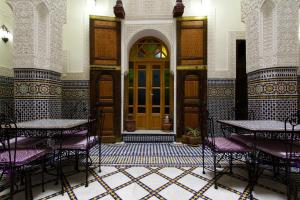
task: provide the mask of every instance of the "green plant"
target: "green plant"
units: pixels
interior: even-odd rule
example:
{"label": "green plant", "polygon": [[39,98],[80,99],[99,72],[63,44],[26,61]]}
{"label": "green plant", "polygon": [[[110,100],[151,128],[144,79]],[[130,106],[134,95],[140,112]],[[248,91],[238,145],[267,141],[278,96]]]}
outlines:
{"label": "green plant", "polygon": [[200,137],[201,136],[201,132],[200,129],[196,128],[187,127],[186,130],[188,135],[195,137]]}

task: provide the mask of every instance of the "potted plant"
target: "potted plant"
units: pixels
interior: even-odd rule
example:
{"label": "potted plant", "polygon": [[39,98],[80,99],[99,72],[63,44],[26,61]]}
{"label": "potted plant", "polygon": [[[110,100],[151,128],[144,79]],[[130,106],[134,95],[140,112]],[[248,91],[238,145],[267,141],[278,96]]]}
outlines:
{"label": "potted plant", "polygon": [[166,132],[170,132],[172,128],[172,123],[169,115],[167,114],[166,114],[163,119],[162,122],[163,122],[162,125],[162,130]]}
{"label": "potted plant", "polygon": [[187,130],[186,138],[188,146],[189,145],[195,147],[199,146],[201,143],[201,133],[200,129],[196,128],[192,128],[188,127]]}
{"label": "potted plant", "polygon": [[127,119],[125,121],[125,130],[129,132],[134,132],[136,129],[136,123],[133,117],[134,116],[129,115]]}

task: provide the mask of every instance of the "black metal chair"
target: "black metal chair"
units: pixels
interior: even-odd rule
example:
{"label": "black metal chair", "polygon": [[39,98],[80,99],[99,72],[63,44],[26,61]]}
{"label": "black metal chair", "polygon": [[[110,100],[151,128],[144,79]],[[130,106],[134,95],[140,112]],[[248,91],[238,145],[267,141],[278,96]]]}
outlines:
{"label": "black metal chair", "polygon": [[[44,143],[45,145],[47,141],[46,139],[36,138],[32,137],[18,136],[17,140],[18,142],[17,148],[20,149],[29,149],[36,148],[40,146],[44,146]],[[8,117],[10,116],[3,114],[5,113],[0,113],[0,121],[3,123],[12,124],[16,123],[16,121],[15,117]],[[6,142],[8,141],[1,141],[4,143],[0,143],[0,149],[4,149],[7,148],[8,143]],[[10,147],[14,148],[15,142],[14,138],[9,139]]]}
{"label": "black metal chair", "polygon": [[[9,176],[10,195],[9,199],[12,199],[15,192],[14,188],[16,184],[16,179],[17,175],[25,175],[25,189],[26,199],[33,199],[33,196],[31,188],[31,173],[36,167],[36,165],[41,165],[42,173],[42,190],[44,193],[44,180],[45,158],[48,153],[49,153],[48,149],[42,148],[38,148],[18,149],[18,131],[17,126],[15,123],[7,121],[5,122],[1,121],[0,126],[0,140],[2,144],[6,144],[8,145],[3,145],[0,151],[0,168],[2,171],[1,179],[5,173]],[[11,140],[14,140],[13,146],[11,146]]]}
{"label": "black metal chair", "polygon": [[229,158],[229,163],[230,173],[232,173],[233,161],[233,155],[247,155],[251,152],[251,148],[250,148],[243,144],[233,140],[229,137],[219,136],[215,136],[214,129],[214,121],[212,117],[208,117],[207,128],[207,135],[204,133],[202,133],[202,146],[203,170],[203,174],[205,174],[205,148],[207,147],[211,150],[213,158],[214,179],[214,183],[216,190],[217,188],[217,170],[216,168],[219,161],[217,161],[217,155],[221,153],[223,159],[225,157],[224,156]]}
{"label": "black metal chair", "polygon": [[[103,128],[104,115],[102,111],[101,109],[98,115],[97,119],[92,119],[88,116],[88,124],[86,128],[80,131],[80,132],[85,134],[80,135],[79,136],[75,130],[72,135],[72,133],[71,132],[67,134],[63,134],[63,140],[61,146],[57,144],[55,149],[59,151],[75,152],[75,168],[78,172],[79,170],[79,155],[84,155],[85,157],[85,162],[86,184],[86,188],[88,185],[88,178],[89,160],[90,158],[92,164],[92,160],[90,157],[90,150],[94,147],[98,145],[98,159],[99,173],[101,170],[101,136]],[[100,127],[100,135],[92,135],[91,133],[95,130],[97,125],[101,126]]]}
{"label": "black metal chair", "polygon": [[[257,149],[260,153],[259,152],[258,162],[262,168],[265,164],[277,165],[273,168],[277,168],[277,172],[278,174],[281,168],[285,175],[285,180],[287,188],[287,198],[291,200],[292,192],[292,188],[295,188],[294,182],[291,178],[293,173],[297,173],[297,170],[292,169],[300,169],[300,132],[299,115],[293,114],[285,120],[284,126],[285,130],[283,134],[283,137],[274,139],[269,139],[268,142],[263,142],[257,143]],[[271,157],[271,161],[267,160]],[[293,195],[297,195],[296,191]],[[273,161],[276,159],[276,162]]]}

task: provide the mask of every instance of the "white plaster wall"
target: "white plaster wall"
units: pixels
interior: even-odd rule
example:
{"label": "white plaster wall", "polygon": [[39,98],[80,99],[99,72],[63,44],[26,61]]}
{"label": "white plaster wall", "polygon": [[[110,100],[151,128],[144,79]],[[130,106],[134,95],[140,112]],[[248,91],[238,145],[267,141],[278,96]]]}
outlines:
{"label": "white plaster wall", "polygon": [[[12,47],[13,42],[11,39],[6,43],[3,42],[1,38],[0,41],[0,67],[6,69],[0,70],[0,76],[5,74],[4,70],[5,71],[12,69]],[[4,24],[9,30],[13,35],[13,15],[11,9],[5,2],[1,0],[0,3],[0,26],[2,26]]]}
{"label": "white plaster wall", "polygon": [[[184,16],[197,16],[208,15],[208,47],[208,74],[209,78],[235,78],[235,68],[229,60],[230,54],[229,33],[233,31],[245,31],[245,27],[241,20],[241,9],[240,0],[230,0],[230,5],[227,1],[221,0],[202,0],[202,6],[199,0],[184,0],[185,8],[185,12]],[[113,16],[113,7],[116,1],[106,0],[98,0],[95,5],[93,0],[68,0],[67,23],[64,27],[64,32],[65,68],[65,73],[84,73],[86,78],[88,71],[87,69],[89,49],[87,48],[89,43],[85,35],[89,28],[89,24],[85,21],[88,14],[85,12],[96,15],[105,16]],[[163,32],[170,28],[169,33],[165,34],[170,41],[172,54],[176,46],[174,32],[174,23],[169,22],[173,20],[172,15],[172,11],[175,1],[171,0],[166,0],[163,4],[159,4],[160,0],[123,0],[126,13],[126,20],[123,21],[123,28],[128,29],[132,32],[136,33],[145,29],[157,29]],[[122,39],[125,41],[126,50],[128,48],[127,44],[128,35],[124,34]],[[126,67],[127,58],[123,58],[123,67]],[[161,6],[152,6],[157,4]]]}
{"label": "white plaster wall", "polygon": [[64,73],[78,73],[83,72],[86,67],[86,50],[85,46],[88,45],[84,38],[86,26],[85,25],[85,18],[88,18],[88,15],[86,15],[86,0],[67,0],[67,22],[63,28],[63,39],[64,61]]}
{"label": "white plaster wall", "polygon": [[[214,55],[210,56],[215,56],[214,60],[214,66],[208,66],[208,78],[235,78],[235,65],[230,62],[231,52],[229,47],[231,47],[229,41],[231,31],[237,32],[235,31],[245,31],[245,25],[241,21],[241,0],[230,0],[230,2],[222,0],[210,0],[210,4],[208,4],[210,8],[215,10],[215,46]],[[207,42],[213,42],[212,40]]]}

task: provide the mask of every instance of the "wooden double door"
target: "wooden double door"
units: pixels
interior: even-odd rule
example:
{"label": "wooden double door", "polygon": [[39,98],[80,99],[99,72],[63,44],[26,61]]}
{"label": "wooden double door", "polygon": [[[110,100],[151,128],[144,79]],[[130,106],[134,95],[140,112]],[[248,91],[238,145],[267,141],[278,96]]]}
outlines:
{"label": "wooden double door", "polygon": [[161,129],[162,123],[162,119],[164,115],[165,111],[165,63],[163,62],[134,62],[134,66],[133,91],[133,113],[136,120],[136,128],[142,130],[156,130]]}

